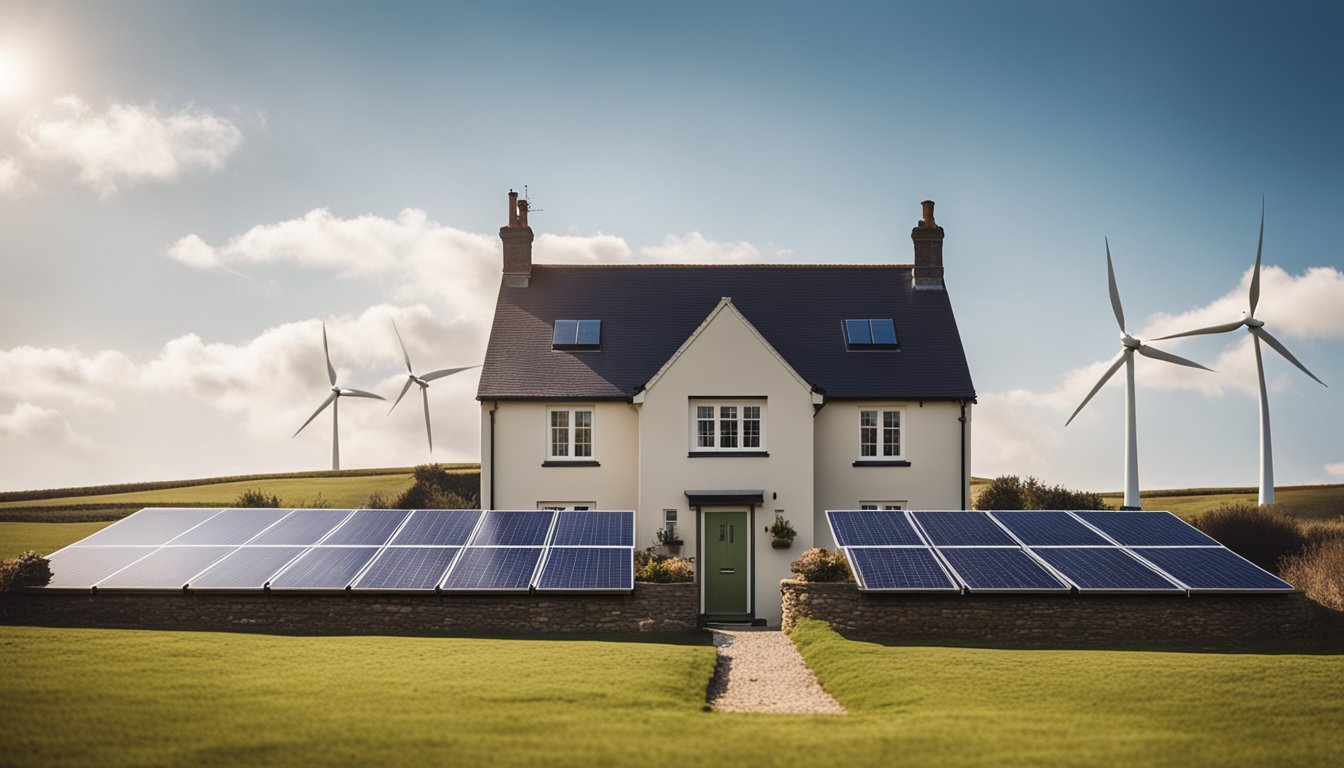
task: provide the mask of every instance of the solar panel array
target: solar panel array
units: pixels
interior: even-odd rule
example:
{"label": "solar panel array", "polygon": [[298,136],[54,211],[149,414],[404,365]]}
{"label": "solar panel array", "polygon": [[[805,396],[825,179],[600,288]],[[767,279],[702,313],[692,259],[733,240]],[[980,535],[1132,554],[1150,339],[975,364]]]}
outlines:
{"label": "solar panel array", "polygon": [[630,511],[499,511],[461,510],[205,509],[144,509],[50,556],[53,577],[48,589],[194,590],[359,591],[582,592],[633,590],[634,513]]}
{"label": "solar panel array", "polygon": [[1294,587],[1255,565],[1168,512],[1056,511],[949,511],[831,510],[826,513],[836,542],[846,554],[861,590],[892,592],[945,592],[950,591],[1020,593],[1030,592],[1129,593],[1271,593],[1291,591]]}

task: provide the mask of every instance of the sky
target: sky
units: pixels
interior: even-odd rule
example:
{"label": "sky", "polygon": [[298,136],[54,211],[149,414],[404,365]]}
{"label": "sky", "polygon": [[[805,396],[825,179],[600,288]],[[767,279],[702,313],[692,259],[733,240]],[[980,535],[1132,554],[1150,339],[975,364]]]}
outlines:
{"label": "sky", "polygon": [[[0,13],[0,490],[328,468],[329,417],[290,437],[329,393],[320,341],[324,322],[341,385],[396,396],[405,377],[391,322],[397,323],[417,372],[481,362],[497,287],[508,189],[528,190],[537,262],[910,263],[920,200],[933,199],[946,236],[947,281],[976,387],[972,469],[977,476],[1014,473],[1098,491],[1121,489],[1123,377],[1113,379],[1067,429],[1065,422],[1121,347],[1105,283],[1108,240],[1130,333],[1143,338],[1238,319],[1244,309],[1264,201],[1264,271],[1258,317],[1328,388],[1267,353],[1276,472],[1279,485],[1344,481],[1344,256],[1338,234],[1344,195],[1344,4],[1325,2],[441,3],[245,2],[10,2]],[[1257,483],[1257,382],[1247,333],[1157,343],[1158,348],[1205,363],[1215,374],[1139,359],[1136,390],[1141,483],[1145,489]],[[342,466],[347,468],[479,459],[480,418],[474,370],[431,385],[435,448],[429,453],[418,403],[341,402]]]}

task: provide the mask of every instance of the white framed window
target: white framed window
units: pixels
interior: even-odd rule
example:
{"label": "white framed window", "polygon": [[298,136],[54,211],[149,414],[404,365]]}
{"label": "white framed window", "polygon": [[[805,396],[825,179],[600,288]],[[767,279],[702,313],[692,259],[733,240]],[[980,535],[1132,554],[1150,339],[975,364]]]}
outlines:
{"label": "white framed window", "polygon": [[547,501],[541,501],[537,503],[537,510],[565,511],[590,511],[596,507],[595,502]]}
{"label": "white framed window", "polygon": [[860,408],[859,413],[859,461],[872,461],[899,460],[904,458],[902,429],[903,417],[903,409]]}
{"label": "white framed window", "polygon": [[557,407],[547,408],[547,456],[549,460],[564,461],[591,461],[594,455],[594,409],[588,405],[579,407]]}
{"label": "white framed window", "polygon": [[861,501],[859,504],[859,510],[872,510],[899,511],[905,509],[906,501]]}
{"label": "white framed window", "polygon": [[766,406],[764,400],[722,401],[692,400],[690,404],[690,451],[700,453],[727,452],[756,452],[766,450]]}

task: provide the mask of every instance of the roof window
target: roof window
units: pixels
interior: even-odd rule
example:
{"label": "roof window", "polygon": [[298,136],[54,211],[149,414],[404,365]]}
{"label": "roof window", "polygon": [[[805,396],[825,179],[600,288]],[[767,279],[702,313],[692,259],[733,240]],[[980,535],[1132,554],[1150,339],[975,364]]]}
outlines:
{"label": "roof window", "polygon": [[552,349],[599,349],[601,344],[601,320],[579,320],[561,319],[554,322]]}
{"label": "roof window", "polygon": [[899,347],[893,318],[873,318],[871,319],[848,319],[844,321],[847,348],[853,350],[895,349]]}

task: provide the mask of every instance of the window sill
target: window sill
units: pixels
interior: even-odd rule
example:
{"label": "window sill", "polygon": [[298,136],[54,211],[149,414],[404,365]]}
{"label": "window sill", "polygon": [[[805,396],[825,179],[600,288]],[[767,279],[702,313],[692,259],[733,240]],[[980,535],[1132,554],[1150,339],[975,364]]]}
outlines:
{"label": "window sill", "polygon": [[599,462],[595,460],[548,460],[543,462],[542,467],[596,467],[601,466]]}
{"label": "window sill", "polygon": [[768,451],[692,451],[687,453],[689,458],[732,458],[755,457],[769,457]]}
{"label": "window sill", "polygon": [[911,462],[904,460],[859,460],[853,462],[853,467],[911,467]]}

